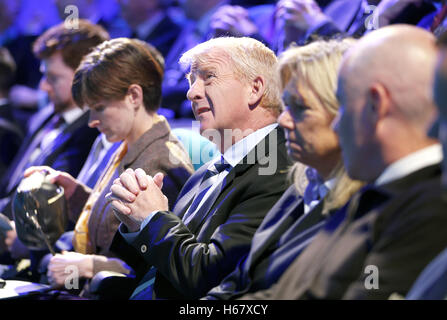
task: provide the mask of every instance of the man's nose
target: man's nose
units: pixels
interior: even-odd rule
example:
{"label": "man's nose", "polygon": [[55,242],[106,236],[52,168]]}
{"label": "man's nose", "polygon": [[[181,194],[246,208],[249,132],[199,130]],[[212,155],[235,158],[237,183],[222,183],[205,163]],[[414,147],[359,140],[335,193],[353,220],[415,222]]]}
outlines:
{"label": "man's nose", "polygon": [[46,77],[44,76],[43,76],[40,81],[39,86],[41,90],[46,92],[48,93],[51,89],[51,87],[48,82]]}
{"label": "man's nose", "polygon": [[191,101],[195,101],[204,97],[204,90],[203,81],[200,80],[200,79],[196,79],[191,85],[190,83],[190,87],[187,93],[187,99]]}

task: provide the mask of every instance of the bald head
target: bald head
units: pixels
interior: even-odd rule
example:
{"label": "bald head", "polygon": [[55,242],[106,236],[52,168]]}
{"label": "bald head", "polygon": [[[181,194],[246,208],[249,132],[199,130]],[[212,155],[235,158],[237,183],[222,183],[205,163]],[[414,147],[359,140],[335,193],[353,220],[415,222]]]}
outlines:
{"label": "bald head", "polygon": [[407,25],[393,25],[376,30],[363,37],[344,56],[339,72],[337,95],[343,108],[342,116],[336,129],[339,135],[345,164],[351,177],[369,181],[376,179],[387,166],[397,160],[434,142],[426,133],[436,115],[436,109],[432,100],[432,85],[437,53],[435,39],[430,33],[422,29]]}
{"label": "bald head", "polygon": [[408,25],[394,25],[379,29],[363,37],[353,49],[348,52],[341,66],[340,73],[341,80],[345,81],[346,85],[360,95],[364,95],[374,82],[380,82],[390,94],[393,111],[405,116],[407,120],[422,128],[428,127],[433,119],[435,110],[432,99],[433,68],[436,62],[436,40],[432,34],[420,28]]}

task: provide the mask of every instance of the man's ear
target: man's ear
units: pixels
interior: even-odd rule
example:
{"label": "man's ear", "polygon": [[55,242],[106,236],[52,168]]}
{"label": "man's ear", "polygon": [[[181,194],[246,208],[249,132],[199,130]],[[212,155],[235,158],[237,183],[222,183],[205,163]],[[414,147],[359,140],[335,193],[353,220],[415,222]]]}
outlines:
{"label": "man's ear", "polygon": [[251,83],[249,97],[248,102],[250,106],[256,106],[260,101],[265,91],[265,79],[261,76],[257,76]]}
{"label": "man's ear", "polygon": [[139,107],[143,102],[143,91],[140,85],[134,84],[133,84],[129,86],[127,94],[129,98],[131,103],[136,107]]}
{"label": "man's ear", "polygon": [[383,85],[379,83],[375,83],[370,87],[369,91],[369,95],[368,102],[370,110],[369,111],[371,115],[373,121],[377,124],[377,122],[383,118],[388,114],[391,103],[391,100],[389,92]]}

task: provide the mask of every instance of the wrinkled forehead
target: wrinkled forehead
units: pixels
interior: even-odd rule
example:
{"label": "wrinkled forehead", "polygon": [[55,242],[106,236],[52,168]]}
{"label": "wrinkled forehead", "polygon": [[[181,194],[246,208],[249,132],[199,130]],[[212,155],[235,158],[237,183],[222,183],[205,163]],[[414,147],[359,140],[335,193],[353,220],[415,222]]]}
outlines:
{"label": "wrinkled forehead", "polygon": [[231,60],[229,54],[223,50],[218,48],[213,48],[197,53],[193,58],[190,65],[190,72],[196,72],[196,71],[210,68],[219,69],[229,68],[233,65]]}

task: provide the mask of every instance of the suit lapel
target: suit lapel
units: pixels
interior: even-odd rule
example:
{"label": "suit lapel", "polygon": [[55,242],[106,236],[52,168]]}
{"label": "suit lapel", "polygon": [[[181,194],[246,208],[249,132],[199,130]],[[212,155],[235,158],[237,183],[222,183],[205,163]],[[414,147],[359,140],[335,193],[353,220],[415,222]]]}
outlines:
{"label": "suit lapel", "polygon": [[[252,245],[252,255],[247,260],[246,266],[253,265],[253,262],[257,261],[259,258],[271,244],[273,242],[278,242],[278,238],[290,227],[292,223],[301,217],[304,212],[304,208],[302,198],[297,198],[295,194],[291,195],[287,196],[293,202],[288,205],[286,203],[289,199],[284,199],[285,208],[281,209],[272,208],[271,212],[277,211],[277,214],[273,217],[265,221],[266,225],[263,223],[256,233]],[[273,224],[273,228],[268,226],[270,223]]]}
{"label": "suit lapel", "polygon": [[34,165],[40,165],[44,163],[49,156],[57,150],[65,146],[68,140],[72,137],[74,132],[82,126],[86,124],[89,116],[87,111],[72,123],[65,127],[62,132],[58,135],[54,141],[45,148],[34,162]]}
{"label": "suit lapel", "polygon": [[200,167],[187,181],[181,191],[175,204],[173,209],[173,213],[179,217],[182,218],[186,211],[189,207],[194,197],[198,191],[201,182],[203,177],[206,173],[209,162]]}
{"label": "suit lapel", "polygon": [[[276,137],[275,143],[278,145],[285,141],[284,132],[282,129],[278,128],[273,130],[263,139],[228,173],[223,182],[223,186],[218,194],[213,194],[214,198],[213,200],[207,203],[207,208],[201,208],[195,215],[187,225],[192,232],[196,233],[210,215],[211,217],[219,208],[221,203],[231,195],[231,193],[235,191],[233,182],[237,177],[241,176],[255,164],[263,163],[264,158],[270,153],[269,145],[269,141],[272,136]],[[207,165],[205,169],[206,171]]]}

